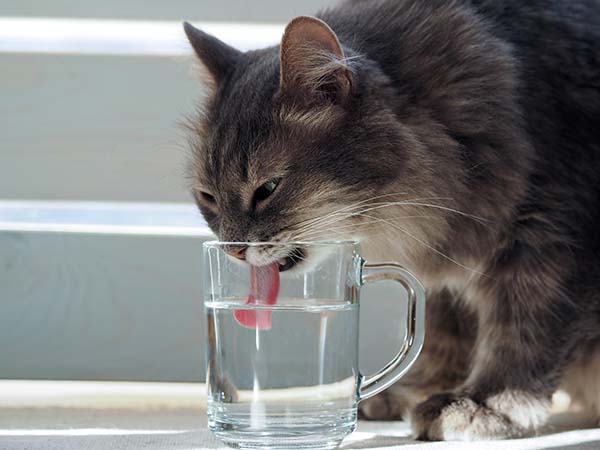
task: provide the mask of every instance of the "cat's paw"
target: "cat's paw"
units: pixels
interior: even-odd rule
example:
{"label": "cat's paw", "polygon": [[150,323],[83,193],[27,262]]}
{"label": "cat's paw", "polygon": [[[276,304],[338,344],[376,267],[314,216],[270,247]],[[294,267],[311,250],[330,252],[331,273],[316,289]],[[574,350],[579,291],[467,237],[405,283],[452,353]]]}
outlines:
{"label": "cat's paw", "polygon": [[515,423],[505,414],[499,412],[487,406],[477,403],[468,397],[447,393],[434,395],[416,407],[411,416],[411,422],[414,438],[422,440],[452,440],[467,441],[489,439],[502,439],[520,437],[526,434],[526,429]]}
{"label": "cat's paw", "polygon": [[405,398],[399,395],[396,395],[389,389],[373,397],[363,401],[359,405],[359,418],[369,420],[400,420],[406,417],[410,406]]}

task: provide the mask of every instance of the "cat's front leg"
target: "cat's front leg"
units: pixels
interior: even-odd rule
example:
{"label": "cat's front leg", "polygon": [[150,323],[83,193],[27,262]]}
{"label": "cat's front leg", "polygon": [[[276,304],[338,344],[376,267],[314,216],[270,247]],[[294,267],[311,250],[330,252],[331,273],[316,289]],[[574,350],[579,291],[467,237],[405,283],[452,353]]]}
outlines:
{"label": "cat's front leg", "polygon": [[[470,374],[463,386],[451,392],[434,395],[416,407],[411,418],[414,438],[429,440],[471,440],[512,438],[529,434],[545,422],[551,397],[567,361],[573,328],[578,314],[575,306],[567,295],[558,274],[562,272],[554,264],[562,260],[555,255],[544,255],[541,251],[536,254],[543,259],[531,259],[529,253],[521,252],[513,258],[504,257],[503,264],[496,264],[496,270],[481,282],[477,307],[479,319],[478,332]],[[543,260],[544,256],[552,258]]]}
{"label": "cat's front leg", "polygon": [[393,420],[406,419],[410,410],[430,395],[454,388],[462,384],[467,378],[467,370],[476,332],[476,317],[463,303],[461,299],[447,289],[427,293],[425,342],[421,354],[411,369],[398,383],[374,397],[359,403],[359,417],[363,419],[376,420]]}

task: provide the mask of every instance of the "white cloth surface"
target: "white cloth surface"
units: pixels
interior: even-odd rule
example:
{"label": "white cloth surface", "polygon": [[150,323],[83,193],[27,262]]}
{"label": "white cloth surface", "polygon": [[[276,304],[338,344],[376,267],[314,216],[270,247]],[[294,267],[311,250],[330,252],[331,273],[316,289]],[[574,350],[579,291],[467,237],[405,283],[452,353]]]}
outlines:
{"label": "white cloth surface", "polygon": [[[206,417],[204,411],[197,409],[159,409],[151,411],[56,408],[0,408],[0,450],[172,450],[229,449],[215,438],[206,427]],[[345,450],[360,449],[410,450],[415,449],[470,449],[477,450],[557,449],[577,450],[600,449],[600,429],[591,427],[590,421],[573,413],[566,413],[552,417],[550,426],[538,437],[509,441],[464,443],[458,442],[416,442],[411,439],[408,425],[403,422],[360,422],[357,431],[345,440],[341,448]]]}

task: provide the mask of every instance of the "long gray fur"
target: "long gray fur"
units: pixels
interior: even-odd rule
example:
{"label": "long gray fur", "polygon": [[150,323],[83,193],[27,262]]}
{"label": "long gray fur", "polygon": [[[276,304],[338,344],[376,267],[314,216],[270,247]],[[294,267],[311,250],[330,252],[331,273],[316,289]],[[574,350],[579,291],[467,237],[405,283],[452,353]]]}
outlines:
{"label": "long gray fur", "polygon": [[[188,26],[189,37],[214,86],[213,94],[189,124],[193,156],[190,168],[193,194],[213,231],[226,241],[361,238],[368,257],[398,260],[424,281],[429,295],[428,333],[424,352],[417,365],[399,385],[362,407],[364,417],[394,418],[411,414],[415,436],[424,439],[467,439],[515,437],[530,433],[544,423],[551,394],[562,384],[600,418],[600,2],[592,0],[354,0],[317,15],[326,25],[303,18],[288,26],[283,46],[240,54]],[[280,180],[275,192],[263,202],[253,201],[255,189],[271,179]]]}

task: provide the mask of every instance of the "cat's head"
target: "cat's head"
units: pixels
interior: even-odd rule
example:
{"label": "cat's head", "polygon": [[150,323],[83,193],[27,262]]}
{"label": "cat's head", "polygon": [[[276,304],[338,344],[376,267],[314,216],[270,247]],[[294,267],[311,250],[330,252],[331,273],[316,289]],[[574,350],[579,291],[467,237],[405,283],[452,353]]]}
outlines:
{"label": "cat's head", "polygon": [[[191,121],[191,140],[193,151],[191,174],[194,198],[213,232],[223,241],[302,241],[352,239],[375,235],[385,217],[386,204],[400,199],[429,197],[432,174],[423,168],[422,144],[411,127],[400,122],[388,99],[394,95],[390,81],[374,64],[352,49],[343,47],[335,33],[321,20],[301,16],[288,24],[280,46],[242,53],[186,23],[185,30],[211,86],[211,92],[199,115]],[[286,255],[271,254],[260,247],[248,249],[244,257],[253,264],[266,264]],[[388,227],[386,232],[398,235],[400,230]],[[410,217],[411,205],[406,205],[405,213]]]}

